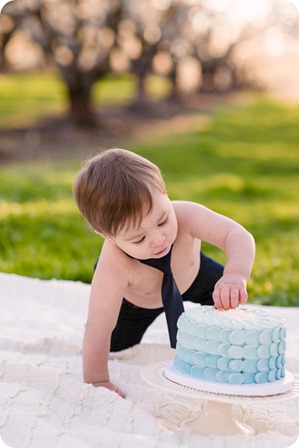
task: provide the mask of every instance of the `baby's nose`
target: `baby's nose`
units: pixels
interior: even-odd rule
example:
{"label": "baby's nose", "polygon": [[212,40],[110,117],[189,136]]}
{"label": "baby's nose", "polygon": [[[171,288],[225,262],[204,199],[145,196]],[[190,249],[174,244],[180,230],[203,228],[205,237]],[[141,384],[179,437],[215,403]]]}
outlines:
{"label": "baby's nose", "polygon": [[163,244],[165,240],[165,235],[159,230],[154,233],[152,239],[152,245],[155,246],[159,246]]}

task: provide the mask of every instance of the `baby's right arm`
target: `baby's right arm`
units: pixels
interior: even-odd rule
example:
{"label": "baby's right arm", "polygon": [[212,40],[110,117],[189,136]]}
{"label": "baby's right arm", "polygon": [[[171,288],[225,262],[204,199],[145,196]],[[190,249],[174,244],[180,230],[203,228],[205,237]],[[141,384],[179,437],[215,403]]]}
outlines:
{"label": "baby's right arm", "polygon": [[113,256],[114,250],[103,250],[92,281],[87,324],[86,325],[83,346],[83,362],[84,382],[91,383],[96,387],[105,387],[116,392],[124,398],[124,393],[117,386],[110,382],[108,367],[108,360],[110,348],[111,334],[116,324],[124,294],[128,284],[127,271],[124,260],[115,260]]}
{"label": "baby's right arm", "polygon": [[[118,393],[121,397],[125,398],[125,395],[117,386],[110,382],[108,367],[108,360],[110,344],[111,331],[107,331],[106,334],[97,331],[94,327],[94,325],[87,322],[84,338],[83,347],[83,362],[84,382],[93,384],[96,387],[105,387]],[[101,321],[97,324],[101,327],[102,322]]]}

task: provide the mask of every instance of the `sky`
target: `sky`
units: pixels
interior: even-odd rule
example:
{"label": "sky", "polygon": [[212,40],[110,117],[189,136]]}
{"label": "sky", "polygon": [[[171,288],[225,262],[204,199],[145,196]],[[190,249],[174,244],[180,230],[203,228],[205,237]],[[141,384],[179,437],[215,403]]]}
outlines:
{"label": "sky", "polygon": [[[248,1],[240,0],[195,0],[194,3],[198,1],[203,1],[207,6],[211,7],[215,10],[221,12],[226,12],[231,21],[237,23],[241,24],[245,22],[262,22],[271,10],[273,2],[273,0],[252,0]],[[289,2],[296,6],[299,13],[299,0],[285,0],[285,2]]]}
{"label": "sky", "polygon": [[299,0],[289,0],[291,2],[289,3],[293,3],[297,8],[299,12]]}
{"label": "sky", "polygon": [[1,10],[6,3],[8,3],[8,1],[4,1],[0,0],[0,12]]}
{"label": "sky", "polygon": [[[257,18],[266,13],[268,8],[271,3],[271,0],[262,0],[264,1],[256,0],[247,1],[241,0],[209,0],[208,4],[213,4],[216,9],[223,10],[227,9],[229,7],[231,10],[232,15],[232,19],[238,21],[244,21],[244,19],[252,19]],[[286,0],[295,5],[299,12],[299,0]],[[9,1],[0,0],[0,12],[3,7]]]}

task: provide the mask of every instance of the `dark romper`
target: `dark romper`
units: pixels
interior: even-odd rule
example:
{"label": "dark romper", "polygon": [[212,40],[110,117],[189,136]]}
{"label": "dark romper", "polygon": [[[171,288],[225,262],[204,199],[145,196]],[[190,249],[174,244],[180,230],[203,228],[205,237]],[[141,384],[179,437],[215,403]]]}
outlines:
{"label": "dark romper", "polygon": [[[110,350],[113,352],[119,351],[134,346],[140,342],[144,333],[151,323],[164,311],[163,307],[152,309],[142,308],[131,303],[124,298],[121,307],[117,323],[115,328],[112,333]],[[189,301],[205,305],[213,305],[212,295],[216,282],[220,279],[223,274],[223,266],[205,255],[201,251],[200,256],[200,269],[194,281],[185,293],[182,293],[183,301]]]}

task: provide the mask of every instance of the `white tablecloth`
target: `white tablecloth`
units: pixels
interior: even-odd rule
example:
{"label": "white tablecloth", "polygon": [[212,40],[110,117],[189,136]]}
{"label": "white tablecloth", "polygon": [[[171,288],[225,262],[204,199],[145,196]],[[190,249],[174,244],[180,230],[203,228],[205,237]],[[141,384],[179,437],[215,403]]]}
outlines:
{"label": "white tablecloth", "polygon": [[[235,411],[242,420],[255,429],[255,436],[204,436],[194,432],[185,424],[199,411],[200,403],[163,393],[142,380],[140,373],[144,365],[173,358],[173,351],[168,346],[168,339],[164,315],[160,316],[148,330],[141,344],[112,356],[109,363],[112,380],[126,392],[127,398],[122,400],[118,395],[103,388],[97,388],[84,384],[82,379],[81,348],[88,303],[90,285],[68,281],[44,281],[11,274],[0,273],[0,434],[6,445],[16,448],[113,448],[119,447],[138,448],[164,448],[176,446],[184,447],[227,448],[277,448],[291,446],[297,439],[299,432],[299,396],[285,405],[276,404],[269,406],[260,401],[258,406],[239,407]],[[299,381],[299,308],[270,308],[286,319],[288,333],[287,368]]]}

